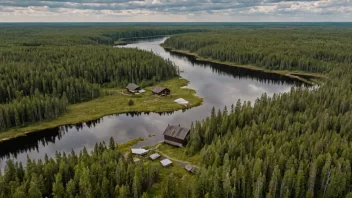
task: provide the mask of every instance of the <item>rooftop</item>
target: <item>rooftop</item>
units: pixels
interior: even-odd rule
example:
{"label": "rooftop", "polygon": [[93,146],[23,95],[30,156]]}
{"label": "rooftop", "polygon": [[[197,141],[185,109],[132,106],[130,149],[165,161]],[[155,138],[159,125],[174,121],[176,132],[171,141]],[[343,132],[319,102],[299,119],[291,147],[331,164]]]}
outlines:
{"label": "rooftop", "polygon": [[133,154],[142,155],[146,154],[148,151],[148,150],[141,148],[132,148],[131,151]]}
{"label": "rooftop", "polygon": [[166,89],[168,88],[158,86],[156,87],[154,87],[152,91],[154,93],[160,93]]}
{"label": "rooftop", "polygon": [[160,154],[156,153],[155,153],[151,155],[150,154],[150,158],[153,160],[154,160],[160,157]]}
{"label": "rooftop", "polygon": [[131,90],[133,90],[131,91],[141,88],[139,86],[133,83],[129,83],[126,88],[126,89]]}
{"label": "rooftop", "polygon": [[186,138],[190,130],[190,129],[185,128],[177,126],[169,125],[168,126],[165,130],[163,134],[164,135],[172,137],[183,140]]}
{"label": "rooftop", "polygon": [[168,166],[172,164],[172,161],[168,159],[163,159],[165,160],[161,160],[160,162],[164,167]]}

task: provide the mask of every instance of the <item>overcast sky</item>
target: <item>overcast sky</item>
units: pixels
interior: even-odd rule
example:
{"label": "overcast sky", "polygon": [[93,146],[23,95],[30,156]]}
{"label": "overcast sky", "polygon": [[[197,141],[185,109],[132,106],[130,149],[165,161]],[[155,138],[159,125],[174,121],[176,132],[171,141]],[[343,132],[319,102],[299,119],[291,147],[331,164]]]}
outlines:
{"label": "overcast sky", "polygon": [[40,0],[0,0],[0,22],[137,22],[213,22],[217,21],[232,22],[254,22],[309,21],[313,22],[338,21],[352,21],[352,0],[288,0],[284,1],[280,0],[48,0],[44,1]]}

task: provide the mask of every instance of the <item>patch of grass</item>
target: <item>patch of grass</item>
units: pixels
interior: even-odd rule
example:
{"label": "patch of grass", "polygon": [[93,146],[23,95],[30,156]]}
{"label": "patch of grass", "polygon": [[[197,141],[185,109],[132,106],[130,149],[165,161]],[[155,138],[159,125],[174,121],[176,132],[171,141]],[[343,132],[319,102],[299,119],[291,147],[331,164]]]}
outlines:
{"label": "patch of grass", "polygon": [[169,145],[164,143],[160,143],[157,150],[158,151],[162,154],[164,154],[172,158],[182,161],[191,163],[193,165],[199,166],[200,156],[199,154],[196,154],[192,156],[189,156],[185,154],[185,148],[180,148]]}
{"label": "patch of grass", "polygon": [[146,140],[142,138],[136,138],[138,139],[134,139],[118,145],[118,150],[119,150],[123,153],[129,152],[133,145],[134,145],[141,141],[142,141]]}
{"label": "patch of grass", "polygon": [[162,191],[163,184],[165,184],[169,175],[172,174],[175,179],[180,180],[185,176],[187,175],[191,179],[195,178],[193,177],[195,176],[191,174],[186,171],[183,167],[178,164],[174,162],[173,163],[173,164],[168,167],[163,168],[159,161],[161,160],[157,160],[153,161],[149,160],[144,163],[145,165],[152,164],[157,166],[158,168],[159,166],[159,182],[154,184],[153,183],[152,189],[151,189],[146,193],[148,193],[148,197],[157,197],[161,195]]}
{"label": "patch of grass", "polygon": [[[180,78],[176,78],[159,83],[160,86],[165,86],[171,90],[171,95],[163,97],[154,95],[151,94],[152,87],[145,87],[146,93],[135,95],[128,94],[125,89],[106,89],[109,94],[87,102],[71,105],[68,108],[67,112],[63,115],[55,120],[39,122],[22,128],[13,128],[4,132],[0,132],[0,141],[3,141],[33,132],[56,127],[67,124],[74,124],[100,118],[108,115],[133,112],[168,112],[190,108],[201,105],[203,99],[196,96],[196,91],[182,87],[186,86],[189,82],[188,80]],[[183,98],[189,101],[191,105],[187,106],[181,105],[174,102],[176,98]],[[128,100],[133,100],[134,104],[132,107],[128,105]]]}
{"label": "patch of grass", "polygon": [[[199,158],[199,154],[191,157],[184,155],[184,148],[179,148],[175,147],[165,144],[161,143],[156,145],[150,146],[146,149],[153,149],[157,148],[154,152],[149,152],[147,156],[143,157],[132,156],[138,158],[142,161],[136,163],[143,163],[144,166],[150,165],[155,166],[159,168],[159,181],[153,185],[151,189],[147,193],[149,197],[160,197],[162,190],[163,184],[165,184],[167,180],[169,175],[172,174],[175,179],[180,180],[186,176],[187,176],[187,181],[192,183],[195,178],[195,175],[190,173],[185,170],[183,166],[171,159],[173,161],[172,165],[167,167],[163,167],[160,162],[161,158],[154,160],[149,159],[149,155],[156,152],[162,155],[165,154],[172,158],[182,161],[187,161],[193,164],[198,165]],[[119,145],[118,149],[123,153],[129,152],[133,145],[139,142],[145,140],[141,138],[138,138]]]}

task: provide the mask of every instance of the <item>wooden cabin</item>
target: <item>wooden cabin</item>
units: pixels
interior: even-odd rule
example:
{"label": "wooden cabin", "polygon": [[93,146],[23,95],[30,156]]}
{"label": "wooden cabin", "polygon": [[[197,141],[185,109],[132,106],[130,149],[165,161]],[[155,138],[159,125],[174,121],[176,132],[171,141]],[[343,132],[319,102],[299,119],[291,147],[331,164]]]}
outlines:
{"label": "wooden cabin", "polygon": [[128,91],[132,93],[139,93],[139,92],[141,89],[139,86],[133,83],[129,83],[126,88],[127,90]]}
{"label": "wooden cabin", "polygon": [[157,86],[159,87],[154,87],[152,91],[152,94],[156,94],[162,96],[170,95],[171,92],[170,89],[163,87]]}
{"label": "wooden cabin", "polygon": [[181,147],[185,146],[187,144],[187,140],[190,132],[190,129],[184,128],[178,126],[168,125],[163,134],[164,136],[164,142],[171,145]]}

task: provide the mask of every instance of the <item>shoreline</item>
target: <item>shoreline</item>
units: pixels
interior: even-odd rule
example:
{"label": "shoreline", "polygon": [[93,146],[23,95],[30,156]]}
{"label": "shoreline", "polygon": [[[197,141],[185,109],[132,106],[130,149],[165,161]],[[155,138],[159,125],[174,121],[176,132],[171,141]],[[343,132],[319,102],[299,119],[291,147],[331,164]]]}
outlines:
{"label": "shoreline", "polygon": [[179,50],[169,47],[165,47],[162,43],[160,46],[166,50],[172,52],[188,56],[190,56],[194,57],[196,61],[211,63],[226,65],[226,66],[242,68],[260,72],[276,74],[288,77],[292,79],[295,79],[311,85],[320,84],[317,80],[313,81],[300,76],[304,76],[308,78],[318,79],[325,78],[327,77],[322,74],[313,73],[297,71],[279,70],[270,70],[251,65],[243,65],[237,64],[230,62],[224,62],[208,58],[206,58],[202,57],[195,53],[185,50]]}
{"label": "shoreline", "polygon": [[[143,94],[137,95],[124,94],[122,93],[124,89],[108,89],[113,93],[110,95],[106,95],[86,102],[70,105],[65,113],[59,117],[53,120],[49,120],[36,123],[26,126],[18,128],[13,128],[6,131],[0,132],[0,143],[6,141],[32,133],[43,130],[47,130],[66,125],[71,125],[90,121],[102,118],[109,115],[133,113],[164,113],[190,109],[199,106],[203,103],[203,98],[196,95],[196,91],[192,89],[183,87],[188,85],[189,81],[185,79],[177,77],[166,81],[161,82],[156,85],[164,85],[171,88],[171,95],[165,97],[155,96],[148,94],[151,91],[152,87],[144,88],[147,92]],[[189,101],[191,105],[185,106],[175,103],[173,100],[182,97]],[[136,103],[132,106],[126,105],[131,98]]]}

